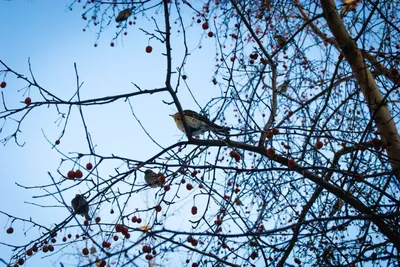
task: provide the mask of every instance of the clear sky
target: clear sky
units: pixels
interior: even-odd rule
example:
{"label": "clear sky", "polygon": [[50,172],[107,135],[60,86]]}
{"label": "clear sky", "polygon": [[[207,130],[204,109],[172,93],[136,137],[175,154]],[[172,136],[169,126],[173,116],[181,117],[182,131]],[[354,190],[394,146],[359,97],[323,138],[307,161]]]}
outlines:
{"label": "clear sky", "polygon": [[[136,29],[140,27],[153,31],[155,27],[150,19],[142,17],[136,28],[132,27],[124,38],[115,40],[115,47],[110,47],[110,43],[116,32],[115,24],[110,24],[97,41],[96,28],[92,27],[82,31],[86,24],[81,18],[81,10],[77,4],[73,11],[68,10],[69,1],[45,1],[41,0],[9,1],[2,0],[0,4],[0,24],[2,25],[0,47],[0,59],[15,71],[29,78],[28,57],[36,80],[45,89],[65,100],[69,99],[76,91],[75,62],[78,69],[80,81],[84,83],[81,89],[81,98],[85,99],[131,92],[138,90],[130,83],[133,82],[143,89],[151,89],[163,87],[165,83],[166,65],[163,45]],[[24,147],[17,146],[13,139],[0,147],[0,196],[1,210],[18,217],[38,222],[48,227],[60,222],[69,216],[69,210],[61,205],[52,197],[42,198],[32,198],[46,194],[46,190],[38,188],[30,190],[24,189],[17,185],[30,186],[52,184],[48,171],[59,181],[57,170],[64,155],[76,156],[68,152],[89,152],[77,108],[73,108],[70,122],[58,148],[59,152],[51,144],[60,137],[64,124],[59,125],[59,116],[54,107],[42,106],[29,114],[23,121],[17,139]],[[127,102],[119,101],[110,105],[84,108],[84,112],[97,154],[113,155],[144,160],[161,150],[147,136],[134,118]],[[171,98],[167,93],[156,95],[145,95],[130,100],[135,114],[152,137],[163,146],[167,146],[177,141],[182,136],[168,115],[176,111],[175,105],[165,105],[163,101],[171,102]],[[202,66],[210,66],[214,56],[213,41],[203,44],[203,50],[209,49],[209,58],[195,51],[189,59],[192,64],[186,66],[187,83],[194,92],[197,101],[204,106],[213,95],[217,95],[220,91],[211,84],[213,70]],[[0,242],[21,245],[39,235],[38,229],[22,223],[9,221],[7,216],[0,215]],[[33,102],[43,100],[35,89],[28,91],[23,88],[27,85],[22,81],[15,79],[13,75],[0,76],[0,80],[7,80],[7,87],[2,90],[8,108],[24,106],[22,102],[29,94]],[[30,259],[27,266],[52,266],[62,255],[58,253],[49,257],[43,253]],[[181,86],[179,94],[184,108],[199,110],[185,86]],[[77,192],[85,192],[87,188],[84,183],[62,194],[68,204]],[[2,139],[13,133],[17,124],[11,120],[7,120],[0,135]],[[181,45],[176,44],[173,48],[174,52],[174,71],[180,65],[183,54]],[[8,261],[11,254],[11,247],[0,246],[0,258]],[[138,202],[146,198],[150,202],[154,202],[154,192],[146,191],[139,196],[135,196]],[[63,264],[74,266],[76,259],[71,255],[66,262],[64,254]],[[59,170],[65,174],[73,164],[64,164]],[[15,230],[14,234],[9,235],[4,232],[12,224]],[[145,53],[145,47],[149,44],[153,45],[153,52],[149,54]],[[194,44],[200,40],[198,33],[189,40]],[[175,32],[173,38],[179,38],[179,33]],[[62,110],[66,112],[68,107],[62,106]],[[107,177],[108,173],[102,173],[102,177]],[[81,164],[86,164],[86,158]]]}

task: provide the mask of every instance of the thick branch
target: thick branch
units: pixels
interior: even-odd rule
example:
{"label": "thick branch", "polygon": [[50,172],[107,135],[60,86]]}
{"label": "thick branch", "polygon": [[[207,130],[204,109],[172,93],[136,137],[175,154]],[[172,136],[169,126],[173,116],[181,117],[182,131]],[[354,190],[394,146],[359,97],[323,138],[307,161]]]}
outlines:
{"label": "thick branch", "polygon": [[372,118],[377,126],[378,131],[381,135],[383,140],[388,145],[386,150],[388,154],[391,165],[394,170],[400,170],[400,138],[387,104],[383,102],[383,98],[373,77],[364,60],[362,52],[357,46],[348,33],[338,13],[334,0],[321,0],[321,3],[326,20],[331,31],[339,45],[339,47],[347,60],[353,71],[353,73],[362,91],[370,110]]}

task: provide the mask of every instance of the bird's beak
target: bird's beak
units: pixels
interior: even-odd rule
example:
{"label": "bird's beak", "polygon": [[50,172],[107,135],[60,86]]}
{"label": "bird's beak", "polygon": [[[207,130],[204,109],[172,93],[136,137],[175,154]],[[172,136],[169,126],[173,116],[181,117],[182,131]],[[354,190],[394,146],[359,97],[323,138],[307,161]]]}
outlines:
{"label": "bird's beak", "polygon": [[169,116],[174,117],[174,115],[169,114]]}

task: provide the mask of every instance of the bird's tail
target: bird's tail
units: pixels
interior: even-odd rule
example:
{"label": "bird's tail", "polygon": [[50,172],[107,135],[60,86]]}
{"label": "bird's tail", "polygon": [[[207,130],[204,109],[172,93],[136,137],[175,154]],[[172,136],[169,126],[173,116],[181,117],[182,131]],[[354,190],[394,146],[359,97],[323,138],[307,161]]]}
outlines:
{"label": "bird's tail", "polygon": [[87,214],[84,215],[86,220],[89,221],[91,220],[91,217]]}
{"label": "bird's tail", "polygon": [[230,128],[228,127],[220,126],[216,124],[212,124],[214,125],[211,125],[211,130],[215,133],[221,135],[228,136],[230,133]]}

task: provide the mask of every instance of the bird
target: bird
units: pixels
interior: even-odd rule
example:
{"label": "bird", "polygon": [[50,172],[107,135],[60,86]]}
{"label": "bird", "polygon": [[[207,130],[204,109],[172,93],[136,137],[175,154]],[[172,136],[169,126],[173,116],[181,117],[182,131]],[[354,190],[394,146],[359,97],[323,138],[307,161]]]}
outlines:
{"label": "bird", "polygon": [[288,50],[287,49],[287,47],[285,46],[287,42],[287,40],[284,36],[277,34],[274,36],[277,40],[277,41],[279,48],[280,48],[284,47],[284,51]]}
{"label": "bird", "polygon": [[[192,136],[197,136],[206,132],[211,131],[217,134],[222,135],[229,135],[230,129],[227,127],[220,126],[210,121],[207,116],[198,114],[197,112],[190,110],[184,110],[183,113],[185,117],[185,121],[191,132]],[[176,114],[170,115],[174,120],[179,130],[181,130],[184,134],[185,130],[182,119],[181,115],[178,111]]]}
{"label": "bird", "polygon": [[287,80],[282,83],[282,84],[278,86],[277,91],[281,93],[282,93],[286,92],[289,86],[289,81]]}
{"label": "bird", "polygon": [[128,8],[126,9],[125,9],[119,12],[115,20],[117,22],[121,22],[127,20],[132,13],[133,8]]}
{"label": "bird", "polygon": [[146,183],[152,188],[156,188],[162,185],[161,181],[160,180],[160,176],[161,175],[157,174],[150,169],[148,169],[145,171],[145,175],[144,178]]}
{"label": "bird", "polygon": [[71,204],[72,207],[76,214],[78,214],[84,216],[87,221],[91,220],[91,219],[88,213],[89,212],[89,208],[88,204],[86,200],[82,195],[78,194],[76,194],[75,198],[72,199]]}

